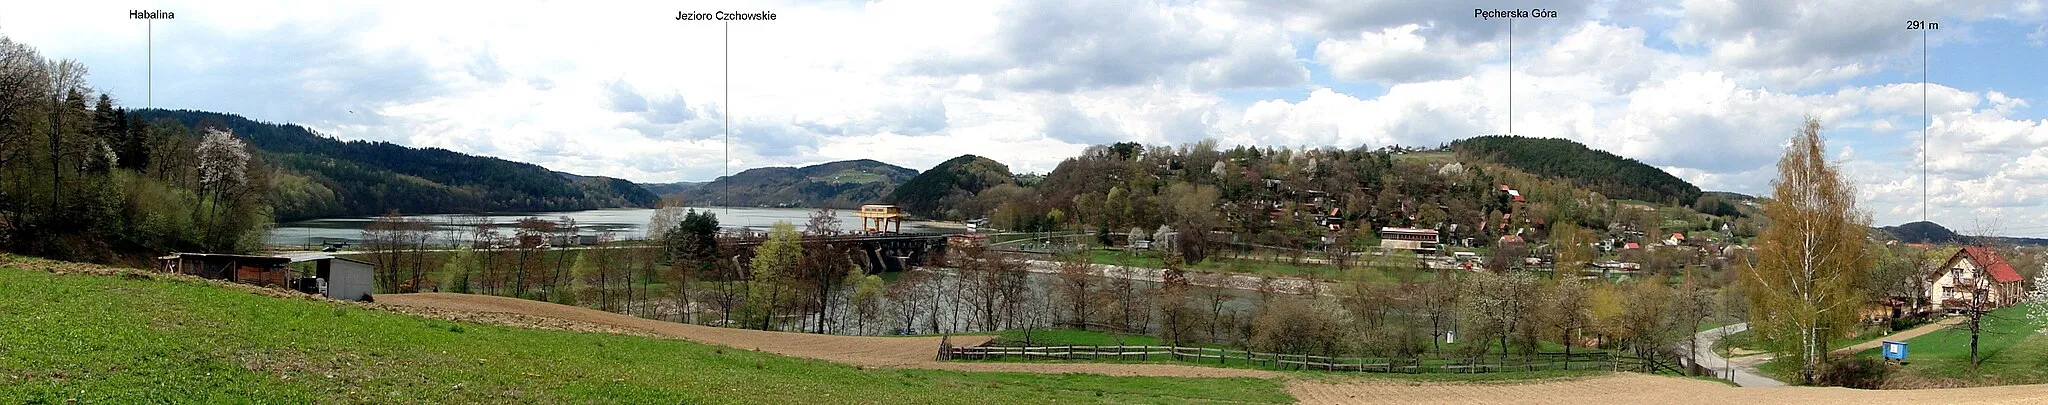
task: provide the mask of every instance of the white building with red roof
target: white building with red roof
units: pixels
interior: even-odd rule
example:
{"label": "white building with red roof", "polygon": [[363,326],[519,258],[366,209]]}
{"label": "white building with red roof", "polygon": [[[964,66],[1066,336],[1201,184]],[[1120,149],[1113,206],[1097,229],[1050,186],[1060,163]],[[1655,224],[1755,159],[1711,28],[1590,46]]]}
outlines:
{"label": "white building with red roof", "polygon": [[1964,247],[1942,265],[1934,269],[1927,275],[1926,296],[1938,308],[1946,310],[1969,309],[1980,293],[1986,309],[2011,305],[2024,300],[2023,277],[1993,249],[1982,247]]}

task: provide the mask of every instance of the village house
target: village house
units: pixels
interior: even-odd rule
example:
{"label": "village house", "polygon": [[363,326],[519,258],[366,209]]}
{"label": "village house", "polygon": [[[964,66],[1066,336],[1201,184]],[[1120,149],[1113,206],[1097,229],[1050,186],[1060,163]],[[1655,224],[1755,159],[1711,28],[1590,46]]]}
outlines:
{"label": "village house", "polygon": [[1678,246],[1686,242],[1686,236],[1681,233],[1672,233],[1668,238],[1663,241],[1664,244],[1668,246]]}
{"label": "village house", "polygon": [[1993,249],[1982,247],[1964,247],[1945,262],[1928,273],[1925,295],[1937,311],[1958,311],[1971,308],[1976,299],[1981,298],[1985,309],[2003,307],[2017,303],[2024,298],[2021,275]]}
{"label": "village house", "polygon": [[1423,254],[1434,254],[1438,250],[1440,241],[1438,231],[1431,229],[1425,229],[1394,227],[1384,227],[1380,229],[1381,248],[1391,250],[1409,250]]}

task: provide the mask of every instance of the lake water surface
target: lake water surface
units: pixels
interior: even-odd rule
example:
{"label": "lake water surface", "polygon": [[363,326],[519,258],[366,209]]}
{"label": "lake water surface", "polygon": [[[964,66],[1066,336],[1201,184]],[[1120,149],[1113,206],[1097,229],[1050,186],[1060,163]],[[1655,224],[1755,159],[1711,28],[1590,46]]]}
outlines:
{"label": "lake water surface", "polygon": [[[606,231],[614,232],[619,239],[640,239],[645,237],[646,225],[657,210],[651,209],[601,209],[597,210],[523,213],[408,215],[404,217],[424,219],[435,226],[434,244],[453,243],[453,238],[470,230],[462,223],[479,218],[496,225],[498,236],[509,236],[520,219],[533,217],[559,222],[565,217],[574,221],[583,235],[593,235]],[[362,230],[373,221],[372,217],[318,219],[278,224],[266,237],[266,243],[275,246],[318,246],[327,242],[356,243],[362,238]],[[816,209],[784,208],[692,207],[700,211],[710,211],[719,219],[721,227],[736,230],[764,231],[777,222],[788,222],[802,228]],[[906,222],[901,231],[912,233],[951,233],[960,231]],[[859,218],[854,217],[851,210],[835,210],[835,217],[840,219],[842,230],[859,230]]]}

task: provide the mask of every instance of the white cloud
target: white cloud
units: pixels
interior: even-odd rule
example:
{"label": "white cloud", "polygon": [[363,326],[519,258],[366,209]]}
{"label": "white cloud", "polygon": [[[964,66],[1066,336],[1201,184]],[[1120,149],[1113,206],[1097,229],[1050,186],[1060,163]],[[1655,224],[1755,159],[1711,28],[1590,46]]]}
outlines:
{"label": "white cloud", "polygon": [[1456,43],[1447,39],[1433,40],[1417,32],[1434,28],[1417,24],[1409,24],[1374,32],[1365,32],[1352,39],[1325,39],[1316,46],[1316,60],[1330,68],[1337,77],[1350,80],[1371,80],[1392,84],[1462,77],[1467,75],[1482,62],[1506,56],[1505,50],[1497,48],[1490,43],[1470,45]]}
{"label": "white cloud", "polygon": [[[528,161],[565,171],[653,182],[708,180],[730,162],[735,170],[867,157],[920,170],[959,154],[988,155],[1022,171],[1045,172],[1092,142],[1178,143],[1213,137],[1226,143],[1286,146],[1435,145],[1464,136],[1508,132],[1508,79],[1513,76],[1513,133],[1572,139],[1655,165],[1708,189],[1766,193],[1777,155],[1805,115],[1820,118],[1880,224],[1918,218],[1922,88],[1901,70],[1919,44],[1899,23],[1912,17],[1941,20],[1934,43],[1987,41],[1973,24],[2014,24],[2008,42],[2042,41],[2041,2],[1911,2],[1688,0],[1675,3],[1568,1],[1549,3],[1563,18],[1516,22],[1514,72],[1508,72],[1505,21],[1471,18],[1471,8],[1527,8],[1526,2],[1384,0],[980,2],[895,0],[857,3],[745,2],[718,8],[777,11],[779,21],[732,23],[721,23],[673,21],[676,4],[512,4],[483,8],[455,3],[163,4],[180,18],[156,25],[156,105],[237,112],[258,119],[301,123],[341,138],[385,140]],[[2048,217],[2048,177],[2048,131],[2035,108],[2036,88],[1941,83],[1926,89],[1934,218],[1947,224],[1989,211],[2021,218]],[[97,6],[44,2],[14,7],[0,17],[0,31],[56,56],[80,58],[94,68],[93,83],[130,105],[142,104],[141,27]],[[729,161],[722,140],[728,115],[734,132]]]}

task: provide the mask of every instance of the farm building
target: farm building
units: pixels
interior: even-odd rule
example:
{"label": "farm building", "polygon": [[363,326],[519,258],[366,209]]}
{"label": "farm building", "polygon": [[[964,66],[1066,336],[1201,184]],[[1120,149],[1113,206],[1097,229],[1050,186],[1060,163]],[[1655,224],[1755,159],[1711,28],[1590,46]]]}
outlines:
{"label": "farm building", "polygon": [[206,278],[247,284],[286,287],[291,279],[289,270],[286,266],[292,261],[288,258],[265,256],[197,253],[175,253],[167,256],[158,257],[159,270],[172,273],[186,274]]}
{"label": "farm building", "polygon": [[323,254],[291,254],[285,256],[297,267],[301,267],[303,273],[311,277],[302,278],[297,288],[301,291],[337,299],[361,301],[371,294],[374,283],[375,265],[366,262]]}
{"label": "farm building", "polygon": [[239,283],[297,290],[338,299],[362,300],[370,294],[373,284],[374,266],[365,262],[319,253],[310,253],[279,256],[191,253],[176,253],[158,258],[159,270]]}

